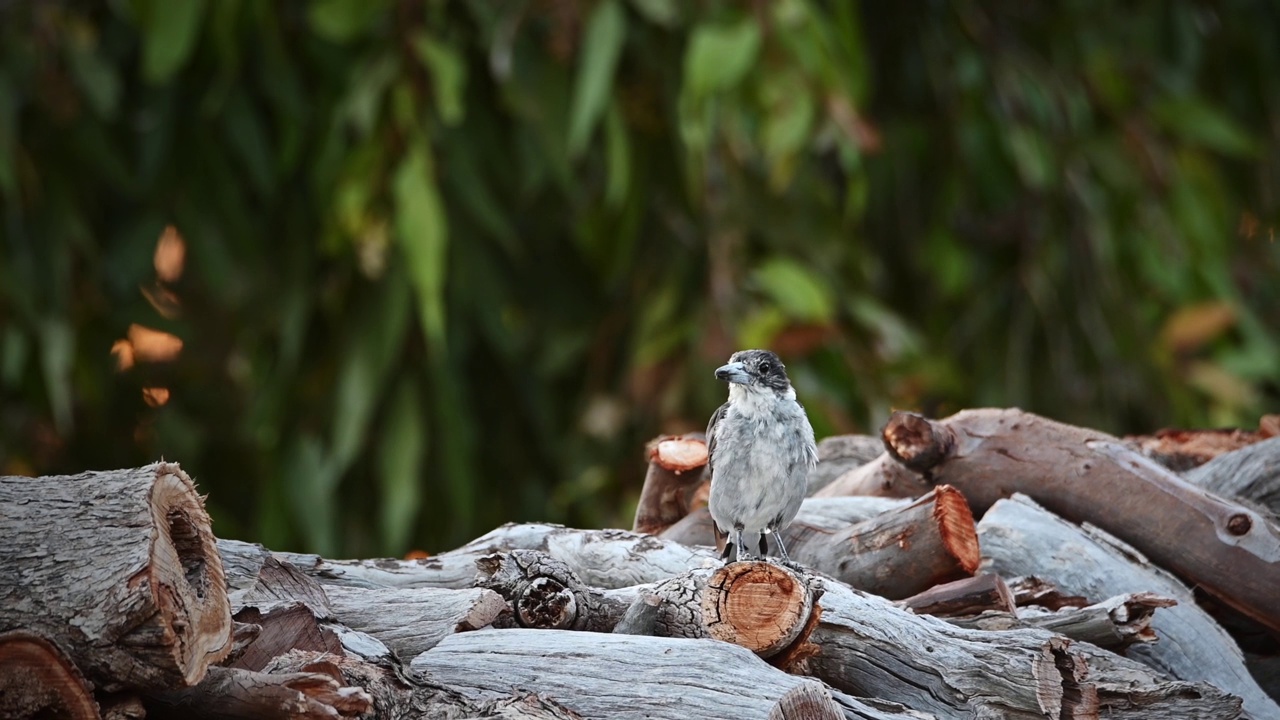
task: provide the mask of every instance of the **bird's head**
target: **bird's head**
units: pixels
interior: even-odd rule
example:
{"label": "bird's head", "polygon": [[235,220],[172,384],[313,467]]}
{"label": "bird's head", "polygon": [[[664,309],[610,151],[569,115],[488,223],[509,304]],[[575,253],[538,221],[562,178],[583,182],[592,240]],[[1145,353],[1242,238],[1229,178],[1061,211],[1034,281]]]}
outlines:
{"label": "bird's head", "polygon": [[738,385],[748,390],[758,390],[771,389],[783,394],[791,388],[790,383],[785,371],[785,367],[777,355],[769,350],[753,349],[735,352],[730,358],[729,363],[715,370],[716,377],[729,383],[731,387]]}

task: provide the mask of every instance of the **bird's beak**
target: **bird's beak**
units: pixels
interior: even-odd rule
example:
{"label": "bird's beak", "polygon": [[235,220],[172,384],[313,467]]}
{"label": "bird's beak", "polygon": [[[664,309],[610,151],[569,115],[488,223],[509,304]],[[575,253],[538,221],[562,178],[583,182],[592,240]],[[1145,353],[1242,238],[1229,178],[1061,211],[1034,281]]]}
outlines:
{"label": "bird's beak", "polygon": [[725,365],[719,368],[715,372],[715,376],[719,379],[738,384],[749,384],[750,378],[742,362],[734,362]]}

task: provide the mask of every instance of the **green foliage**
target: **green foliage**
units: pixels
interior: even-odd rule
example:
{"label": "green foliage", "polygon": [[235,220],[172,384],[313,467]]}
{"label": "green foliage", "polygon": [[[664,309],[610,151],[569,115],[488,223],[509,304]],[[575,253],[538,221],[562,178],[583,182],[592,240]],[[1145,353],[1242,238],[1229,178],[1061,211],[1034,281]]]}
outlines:
{"label": "green foliage", "polygon": [[[80,3],[48,0],[0,3],[0,471],[50,473],[141,464],[162,456],[183,462],[209,494],[218,534],[337,554],[401,553],[415,546],[439,551],[509,519],[626,525],[643,470],[639,447],[656,432],[700,429],[725,390],[709,374],[734,348],[767,345],[782,353],[820,434],[875,430],[894,406],[944,414],[969,405],[1012,405],[1119,433],[1175,425],[1249,425],[1280,402],[1278,243],[1280,11],[1267,2],[954,3],[931,6],[789,0],[761,3],[619,0],[394,3],[365,0]],[[177,358],[118,367],[110,349],[137,323],[183,340]],[[172,224],[186,241],[181,278],[158,277],[157,238]],[[142,388],[168,389],[167,404],[147,406]]]}

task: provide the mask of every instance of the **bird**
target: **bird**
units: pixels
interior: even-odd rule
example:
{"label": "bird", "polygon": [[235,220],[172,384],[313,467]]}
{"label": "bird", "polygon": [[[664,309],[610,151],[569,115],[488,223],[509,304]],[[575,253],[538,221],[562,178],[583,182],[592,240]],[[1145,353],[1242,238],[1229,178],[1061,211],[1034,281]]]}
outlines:
{"label": "bird", "polygon": [[715,377],[728,382],[728,400],[712,414],[706,432],[709,456],[707,466],[711,484],[708,509],[720,533],[730,536],[721,559],[752,560],[745,539],[759,538],[760,556],[768,558],[767,536],[773,535],[781,560],[791,562],[778,533],[794,519],[806,494],[807,476],[818,461],[813,429],[803,407],[797,400],[781,359],[770,350],[752,349],[734,352],[727,363],[715,371]]}

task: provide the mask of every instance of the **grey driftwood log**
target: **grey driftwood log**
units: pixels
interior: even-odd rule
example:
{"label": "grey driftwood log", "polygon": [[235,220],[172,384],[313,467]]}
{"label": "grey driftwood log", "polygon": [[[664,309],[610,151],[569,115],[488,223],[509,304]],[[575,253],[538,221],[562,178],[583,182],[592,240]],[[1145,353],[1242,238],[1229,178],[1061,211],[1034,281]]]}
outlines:
{"label": "grey driftwood log", "polygon": [[[844,496],[825,498],[806,498],[793,522],[784,532],[784,542],[809,532],[824,532],[837,530],[850,524],[864,521],[879,514],[909,504],[911,499],[862,496]],[[713,534],[713,522],[705,505],[693,511],[661,532],[658,537],[685,545],[694,546],[716,546],[716,539]]]}
{"label": "grey driftwood log", "polygon": [[1025,496],[997,502],[978,524],[986,569],[1009,576],[1032,575],[1049,578],[1063,591],[1091,598],[1103,598],[1130,592],[1152,592],[1178,601],[1176,606],[1158,610],[1151,624],[1161,641],[1130,648],[1129,655],[1174,677],[1186,680],[1203,680],[1243,698],[1245,710],[1256,719],[1280,717],[1280,707],[1259,688],[1245,666],[1243,657],[1234,640],[1197,604],[1190,590],[1167,572],[1154,565],[1133,548],[1097,528],[1078,526],[1060,519]]}
{"label": "grey driftwood log", "polygon": [[1132,644],[1157,642],[1158,638],[1150,625],[1157,609],[1175,606],[1177,601],[1150,593],[1130,593],[1113,597],[1085,607],[1069,607],[1052,610],[1027,606],[1013,611],[986,611],[977,615],[945,618],[951,623],[963,627],[988,630],[1003,630],[1034,627],[1051,631],[1081,642],[1087,642],[1112,651],[1122,653]]}
{"label": "grey driftwood log", "polygon": [[863,700],[828,690],[822,683],[781,672],[740,647],[716,641],[549,630],[485,630],[452,636],[412,660],[411,668],[478,701],[505,696],[517,689],[533,689],[586,718],[634,718],[677,717],[690,719],[854,718],[888,720],[931,717],[889,703]]}
{"label": "grey driftwood log", "polygon": [[1263,507],[1272,515],[1280,515],[1280,437],[1273,437],[1218,456],[1204,464],[1183,473],[1183,477],[1192,483],[1220,496],[1238,498]]}
{"label": "grey driftwood log", "polygon": [[0,630],[29,629],[56,643],[90,679],[105,690],[192,685],[202,678],[208,666],[224,657],[231,648],[231,620],[221,563],[203,504],[189,477],[174,463],[158,463],[141,468],[57,477],[0,477]]}
{"label": "grey driftwood log", "polygon": [[872,461],[885,452],[881,438],[877,436],[861,435],[838,435],[824,438],[817,443],[819,462],[810,473],[807,482],[807,494],[811,495],[843,474]]}

